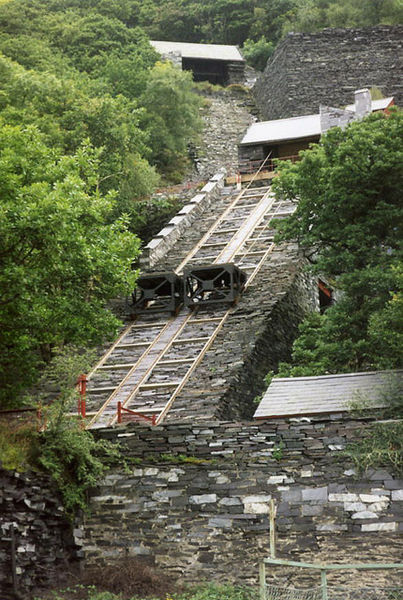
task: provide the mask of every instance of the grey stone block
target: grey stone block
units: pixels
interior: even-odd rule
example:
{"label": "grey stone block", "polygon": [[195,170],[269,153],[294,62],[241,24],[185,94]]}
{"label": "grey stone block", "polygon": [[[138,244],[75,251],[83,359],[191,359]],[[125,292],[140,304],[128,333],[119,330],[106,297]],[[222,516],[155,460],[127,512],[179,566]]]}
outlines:
{"label": "grey stone block", "polygon": [[194,495],[189,497],[189,502],[192,504],[200,505],[210,503],[216,503],[217,501],[217,495],[215,494],[204,494],[202,495]]}
{"label": "grey stone block", "polygon": [[302,490],[302,500],[306,501],[313,500],[327,501],[328,497],[328,490],[327,485],[323,487],[313,488],[307,488]]}
{"label": "grey stone block", "polygon": [[302,499],[302,490],[298,489],[292,489],[290,490],[281,492],[281,497],[284,502],[295,503],[299,503]]}

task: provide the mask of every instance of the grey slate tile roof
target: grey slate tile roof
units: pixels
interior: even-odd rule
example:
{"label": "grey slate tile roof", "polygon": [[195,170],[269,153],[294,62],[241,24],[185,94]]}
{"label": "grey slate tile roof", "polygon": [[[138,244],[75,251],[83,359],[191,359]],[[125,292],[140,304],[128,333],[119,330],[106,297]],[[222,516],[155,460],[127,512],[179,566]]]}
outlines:
{"label": "grey slate tile roof", "polygon": [[164,41],[150,41],[151,45],[161,54],[167,54],[173,52],[179,52],[183,58],[207,59],[214,60],[219,60],[235,62],[245,62],[245,61],[237,46],[213,44],[204,44]]}
{"label": "grey slate tile roof", "polygon": [[320,114],[315,114],[276,120],[253,123],[248,129],[240,144],[241,146],[250,144],[254,144],[268,142],[277,142],[281,141],[301,139],[313,136],[320,136],[321,132],[320,118]]}
{"label": "grey slate tile roof", "polygon": [[374,406],[383,406],[380,397],[380,391],[388,386],[388,381],[396,382],[403,397],[403,370],[385,371],[343,374],[309,377],[281,378],[274,379],[263,397],[254,415],[256,419],[300,415],[305,415],[325,413],[335,413],[348,410],[350,402],[355,399],[358,393],[372,402]]}
{"label": "grey slate tile roof", "polygon": [[[239,145],[243,146],[253,144],[282,142],[307,138],[321,135],[321,123],[319,114],[312,114],[301,116],[253,123],[247,130]],[[393,101],[393,96],[379,100],[372,101],[371,111],[383,110],[390,106]],[[353,104],[346,107],[348,111],[355,112],[355,105]]]}

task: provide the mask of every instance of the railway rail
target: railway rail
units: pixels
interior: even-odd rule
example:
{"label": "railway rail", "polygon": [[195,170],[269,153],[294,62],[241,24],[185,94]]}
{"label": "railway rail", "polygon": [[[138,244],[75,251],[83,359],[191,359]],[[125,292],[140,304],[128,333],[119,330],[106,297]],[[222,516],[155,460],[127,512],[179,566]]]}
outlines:
{"label": "railway rail", "polygon": [[[218,336],[234,308],[203,306],[191,310],[184,308],[174,317],[166,313],[156,314],[142,314],[126,328],[88,376],[86,408],[87,412],[87,429],[113,425],[117,420],[118,412],[133,420],[143,421],[152,419],[155,424],[161,423],[186,384],[188,380]],[[245,289],[249,287],[274,248],[274,239],[273,219],[285,217],[293,212],[294,207],[290,202],[276,200],[269,186],[254,188],[250,186],[235,194],[229,205],[176,268],[175,272],[180,276],[187,265],[214,264],[233,262],[247,274]]]}

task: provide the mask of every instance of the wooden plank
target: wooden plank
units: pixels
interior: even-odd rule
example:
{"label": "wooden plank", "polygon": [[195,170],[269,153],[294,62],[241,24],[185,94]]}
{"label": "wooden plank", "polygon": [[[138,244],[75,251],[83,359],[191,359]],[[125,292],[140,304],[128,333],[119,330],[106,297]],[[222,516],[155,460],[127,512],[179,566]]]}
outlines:
{"label": "wooden plank", "polygon": [[153,342],[151,341],[147,341],[147,342],[127,343],[120,344],[116,346],[117,349],[124,348],[140,347],[144,347],[149,345]]}
{"label": "wooden plank", "polygon": [[164,365],[165,366],[174,366],[178,364],[181,364],[192,363],[194,359],[192,358],[186,358],[184,359],[175,359],[163,360],[159,361],[158,366]]}
{"label": "wooden plank", "polygon": [[185,344],[198,343],[204,342],[210,339],[210,336],[206,336],[202,337],[196,338],[178,339],[173,341],[173,344],[177,345],[181,344]]}
{"label": "wooden plank", "polygon": [[[259,181],[267,179],[273,179],[276,175],[276,173],[272,171],[263,171],[256,176],[253,174],[241,174],[241,183],[253,181],[251,180]],[[237,183],[236,176],[228,176],[225,181],[226,185],[233,185]]]}
{"label": "wooden plank", "polygon": [[152,389],[157,389],[171,387],[177,387],[180,383],[182,381],[175,381],[171,382],[157,383],[151,384],[143,384],[139,386],[139,390]]}
{"label": "wooden plank", "polygon": [[111,370],[118,369],[116,370],[130,368],[134,366],[136,364],[134,363],[124,363],[120,364],[115,364],[103,365],[99,367],[98,366],[98,370]]}

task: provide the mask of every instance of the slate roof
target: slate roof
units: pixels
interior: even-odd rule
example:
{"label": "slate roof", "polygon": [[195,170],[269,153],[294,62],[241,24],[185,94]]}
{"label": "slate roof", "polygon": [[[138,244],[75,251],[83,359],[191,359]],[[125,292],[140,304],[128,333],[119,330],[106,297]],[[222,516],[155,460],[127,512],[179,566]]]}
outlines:
{"label": "slate roof", "polygon": [[240,144],[242,145],[255,144],[265,142],[277,142],[289,140],[293,140],[307,138],[315,136],[320,136],[321,132],[320,119],[320,115],[316,114],[276,120],[253,123],[248,129]]}
{"label": "slate roof", "polygon": [[[390,106],[393,102],[394,101],[394,97],[387,97],[389,98],[385,98],[377,100],[373,100],[371,106],[371,111],[384,110]],[[351,111],[355,112],[355,104],[353,104],[346,106],[345,109]]]}
{"label": "slate roof", "polygon": [[203,59],[218,60],[236,62],[245,62],[245,60],[241,54],[237,46],[212,44],[203,44],[179,42],[163,41],[150,41],[151,45],[161,54],[167,54],[173,52],[179,52],[183,58]]}
{"label": "slate roof", "polygon": [[[313,137],[315,136],[320,137],[321,133],[320,114],[313,114],[296,117],[254,123],[248,129],[240,143],[242,146],[251,144],[272,143],[289,141]],[[371,111],[383,110],[389,107],[395,98],[389,97],[383,99],[372,101]],[[355,104],[347,105],[346,110],[355,113]]]}
{"label": "slate roof", "polygon": [[341,412],[349,409],[350,402],[355,399],[357,393],[373,402],[372,407],[381,407],[383,402],[379,398],[380,391],[386,387],[391,378],[397,381],[403,396],[403,370],[397,371],[385,371],[343,374],[310,377],[278,378],[273,379],[268,389],[262,399],[254,415],[256,419]]}

